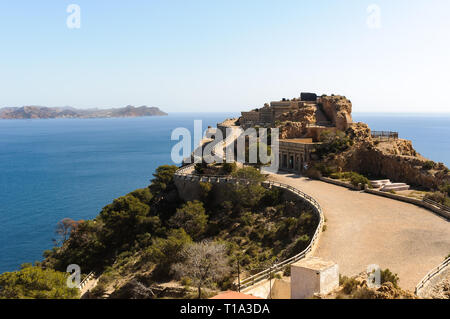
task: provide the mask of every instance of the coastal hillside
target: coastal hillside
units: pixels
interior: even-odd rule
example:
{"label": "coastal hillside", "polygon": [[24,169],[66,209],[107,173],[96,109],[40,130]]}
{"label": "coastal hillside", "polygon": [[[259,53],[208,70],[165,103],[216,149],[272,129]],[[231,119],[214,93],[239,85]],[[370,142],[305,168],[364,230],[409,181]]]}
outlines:
{"label": "coastal hillside", "polygon": [[0,119],[43,119],[66,118],[103,118],[126,117],[158,116],[164,116],[168,114],[156,107],[139,106],[141,107],[128,106],[121,108],[99,109],[78,109],[70,107],[55,107],[25,106],[23,107],[9,107],[0,109]]}
{"label": "coastal hillside", "polygon": [[[248,179],[249,184],[230,184],[218,189],[216,184],[200,183],[201,190],[196,199],[185,201],[181,199],[174,181],[175,166],[162,166],[157,169],[149,188],[139,189],[115,200],[104,208],[94,220],[82,221],[62,220],[57,230],[59,245],[44,253],[45,260],[34,265],[33,271],[40,273],[42,283],[51,279],[39,269],[45,269],[65,273],[68,264],[80,265],[83,274],[94,272],[99,276],[97,286],[84,298],[182,298],[205,297],[223,290],[235,288],[239,265],[241,278],[265,269],[278,260],[284,260],[304,250],[310,242],[319,222],[318,218],[307,204],[285,195],[283,190],[263,187],[261,183],[266,178],[255,168],[238,169],[232,164],[223,166],[223,172],[231,176]],[[50,293],[46,290],[40,293],[25,291],[15,278],[22,278],[24,270],[10,274],[0,275],[0,283],[11,296],[32,297],[36,295],[45,296]],[[197,266],[212,264],[206,270]]]}

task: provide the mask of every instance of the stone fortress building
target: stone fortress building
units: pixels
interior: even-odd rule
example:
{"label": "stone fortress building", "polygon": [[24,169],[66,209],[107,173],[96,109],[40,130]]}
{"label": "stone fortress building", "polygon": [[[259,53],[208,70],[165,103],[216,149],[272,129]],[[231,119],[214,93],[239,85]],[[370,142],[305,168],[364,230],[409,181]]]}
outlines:
{"label": "stone fortress building", "polygon": [[315,148],[319,142],[319,138],[321,133],[326,130],[339,130],[346,131],[352,124],[352,103],[346,97],[333,95],[329,96],[325,95],[319,96],[313,93],[301,93],[299,98],[287,99],[284,98],[280,101],[274,101],[264,105],[264,107],[247,112],[241,112],[242,116],[238,120],[239,125],[244,129],[257,126],[266,127],[280,127],[279,161],[281,169],[296,172],[302,172],[307,168]]}

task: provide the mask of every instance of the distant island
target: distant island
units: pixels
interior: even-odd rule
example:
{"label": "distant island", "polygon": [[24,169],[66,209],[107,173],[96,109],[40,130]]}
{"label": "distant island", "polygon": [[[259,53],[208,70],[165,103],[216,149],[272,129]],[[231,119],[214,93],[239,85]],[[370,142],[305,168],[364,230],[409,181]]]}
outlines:
{"label": "distant island", "polygon": [[121,108],[97,109],[99,108],[83,109],[78,109],[71,107],[50,107],[34,106],[10,107],[0,108],[0,119],[44,119],[67,118],[107,118],[130,117],[157,116],[164,116],[169,115],[162,111],[157,107],[149,107],[145,106],[135,107],[131,105]]}

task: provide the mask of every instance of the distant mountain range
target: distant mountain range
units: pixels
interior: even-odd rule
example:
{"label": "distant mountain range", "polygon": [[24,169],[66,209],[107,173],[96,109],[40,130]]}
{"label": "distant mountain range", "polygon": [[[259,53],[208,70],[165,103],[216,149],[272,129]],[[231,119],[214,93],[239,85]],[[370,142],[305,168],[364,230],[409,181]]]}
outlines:
{"label": "distant mountain range", "polygon": [[10,107],[0,108],[0,119],[43,119],[66,118],[103,118],[126,117],[160,116],[164,116],[169,115],[156,107],[139,106],[141,107],[128,106],[121,108],[99,109],[95,108],[89,109],[78,109],[71,107],[53,107],[31,106],[26,106],[22,107]]}

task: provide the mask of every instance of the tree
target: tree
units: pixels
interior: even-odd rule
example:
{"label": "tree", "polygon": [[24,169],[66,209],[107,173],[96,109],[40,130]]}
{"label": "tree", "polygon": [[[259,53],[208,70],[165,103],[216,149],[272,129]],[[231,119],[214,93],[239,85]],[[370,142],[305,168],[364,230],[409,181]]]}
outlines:
{"label": "tree", "polygon": [[232,174],[233,177],[242,179],[246,179],[253,182],[261,182],[265,180],[266,179],[264,175],[260,173],[261,172],[257,169],[253,167],[245,167],[238,170]]}
{"label": "tree", "polygon": [[328,130],[323,132],[322,132],[319,139],[322,144],[318,145],[316,151],[319,156],[322,157],[332,153],[337,154],[342,152],[348,149],[353,143],[351,139],[344,132],[340,131],[334,131]]}
{"label": "tree", "polygon": [[167,190],[173,183],[173,177],[178,167],[174,165],[162,165],[157,168],[155,173],[153,174],[154,178],[152,181],[151,185],[149,186],[152,193],[154,194],[158,194],[163,191]]}
{"label": "tree", "polygon": [[225,245],[206,241],[198,243],[194,243],[186,246],[180,255],[184,258],[184,262],[173,265],[172,268],[178,278],[186,277],[190,278],[198,290],[198,298],[201,299],[201,290],[203,286],[216,282],[225,278],[230,272],[230,268],[228,264],[228,259],[226,255],[226,249]]}
{"label": "tree", "polygon": [[158,217],[150,215],[150,207],[135,197],[130,195],[127,195],[114,200],[113,203],[104,207],[99,216],[105,227],[105,236],[108,237],[108,244],[118,247],[125,243],[130,243],[134,241],[137,234],[145,232],[150,232],[160,226],[160,221]]}
{"label": "tree", "polygon": [[208,217],[205,213],[205,209],[202,202],[196,200],[192,202],[190,201],[177,210],[176,214],[171,218],[169,222],[174,226],[178,228],[183,228],[192,238],[197,239],[201,237],[206,230],[208,221]]}
{"label": "tree", "polygon": [[225,174],[228,175],[236,171],[237,167],[236,163],[234,162],[231,163],[225,162],[222,167]]}
{"label": "tree", "polygon": [[67,282],[68,274],[50,269],[44,269],[25,263],[20,271],[5,273],[0,276],[0,299],[22,299],[26,298],[39,299],[74,299],[79,298],[79,292],[77,288],[67,288]]}
{"label": "tree", "polygon": [[185,245],[190,244],[192,241],[189,235],[182,229],[172,229],[169,233],[166,239],[162,238],[158,238],[154,239],[152,245],[144,251],[143,259],[151,261],[157,264],[162,268],[166,270],[174,263],[180,261],[180,254]]}
{"label": "tree", "polygon": [[65,218],[58,222],[55,231],[56,236],[57,234],[57,238],[53,240],[56,246],[58,246],[63,243],[67,241],[71,234],[78,226],[82,221],[76,221],[72,219],[68,218]]}

